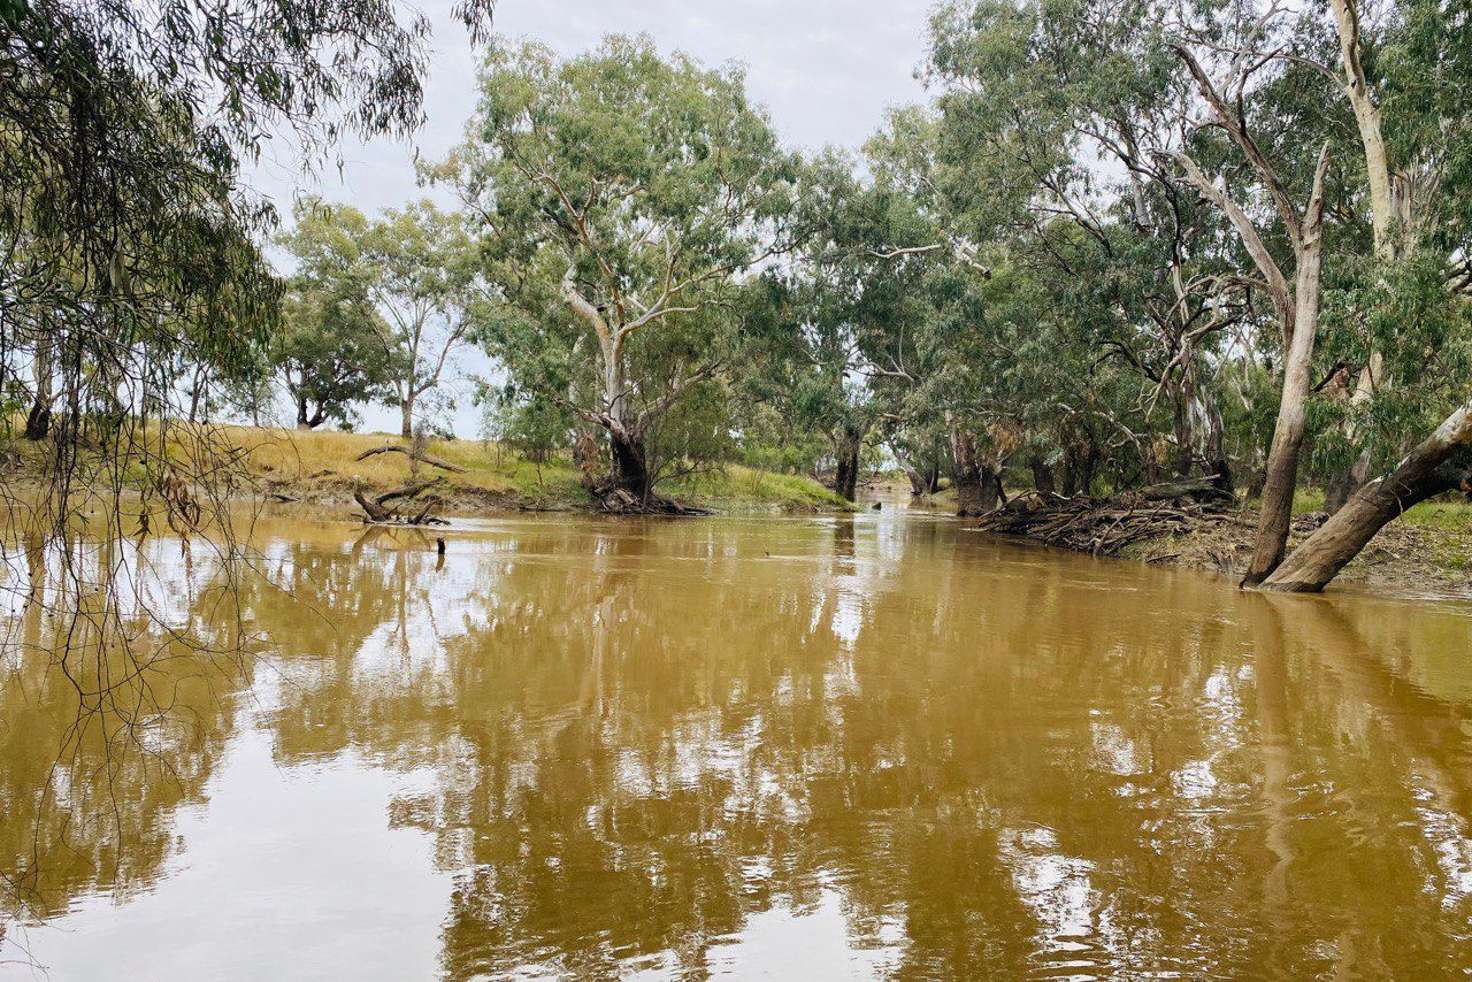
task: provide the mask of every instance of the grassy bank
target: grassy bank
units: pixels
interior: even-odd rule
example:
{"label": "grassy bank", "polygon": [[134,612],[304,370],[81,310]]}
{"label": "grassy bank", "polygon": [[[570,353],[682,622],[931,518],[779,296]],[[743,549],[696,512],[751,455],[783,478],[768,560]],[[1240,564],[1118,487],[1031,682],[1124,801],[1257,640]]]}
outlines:
{"label": "grassy bank", "polygon": [[[403,441],[392,435],[289,431],[238,427],[225,430],[225,437],[242,450],[246,466],[265,492],[306,502],[349,505],[353,488],[381,491],[401,485],[410,477],[410,462],[403,454],[387,453],[356,460],[363,451]],[[421,464],[421,476],[443,475],[444,487],[439,493],[451,511],[463,513],[514,510],[582,511],[591,509],[593,504],[569,458],[562,457],[537,465],[506,449],[480,441],[431,441],[426,452],[459,468],[462,472],[446,472]],[[830,510],[850,507],[841,498],[808,477],[770,473],[735,465],[661,484],[660,492],[687,503],[725,512],[780,512]]]}

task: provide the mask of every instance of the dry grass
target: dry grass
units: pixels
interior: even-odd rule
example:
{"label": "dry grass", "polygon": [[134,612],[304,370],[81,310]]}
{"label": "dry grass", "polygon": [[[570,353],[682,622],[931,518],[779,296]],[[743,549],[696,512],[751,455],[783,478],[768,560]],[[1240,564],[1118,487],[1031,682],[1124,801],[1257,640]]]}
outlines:
{"label": "dry grass", "polygon": [[[402,454],[380,454],[361,461],[354,459],[364,451],[387,444],[402,444],[401,438],[385,434],[359,434],[324,431],[309,432],[231,427],[225,431],[235,444],[245,450],[247,465],[252,473],[277,481],[358,482],[377,487],[388,487],[405,480],[410,474],[410,461]],[[465,469],[463,474],[447,473],[447,477],[454,485],[507,494],[576,487],[576,475],[570,464],[562,460],[537,467],[511,452],[477,441],[430,441],[428,453]],[[420,465],[423,474],[445,473],[427,465]]]}
{"label": "dry grass", "polygon": [[[403,483],[410,475],[410,463],[403,454],[380,454],[361,461],[354,459],[366,449],[403,442],[393,435],[228,427],[222,433],[244,451],[249,471],[276,490],[294,497],[330,498],[342,496],[354,485],[385,489]],[[464,469],[464,473],[447,473],[426,465],[420,467],[421,475],[444,474],[451,505],[473,510],[490,506],[581,509],[591,504],[570,461],[562,457],[540,465],[529,462],[516,453],[485,441],[431,441],[426,452]],[[729,511],[770,510],[812,510],[850,507],[842,499],[809,478],[765,472],[734,465],[663,484],[660,491],[691,502]]]}

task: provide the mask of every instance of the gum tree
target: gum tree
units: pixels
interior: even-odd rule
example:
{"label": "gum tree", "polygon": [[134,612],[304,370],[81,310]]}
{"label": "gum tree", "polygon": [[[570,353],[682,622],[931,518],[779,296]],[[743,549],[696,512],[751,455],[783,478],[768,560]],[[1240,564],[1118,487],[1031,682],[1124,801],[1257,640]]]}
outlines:
{"label": "gum tree", "polygon": [[488,301],[477,275],[477,255],[459,214],[446,214],[425,200],[369,218],[357,209],[310,198],[298,203],[293,228],[277,240],[291,253],[299,269],[292,279],[292,315],[284,341],[295,355],[281,365],[299,409],[298,425],[309,429],[324,420],[322,410],[308,417],[303,395],[331,417],[344,421],[351,417],[347,402],[381,400],[401,409],[403,437],[412,438],[416,408],[438,389],[457,349],[463,345],[477,311]]}
{"label": "gum tree", "polygon": [[[662,57],[649,39],[614,36],[589,53],[563,61],[538,44],[495,43],[480,72],[481,99],[463,145],[439,171],[453,178],[480,229],[491,278],[503,291],[519,330],[486,332],[487,348],[511,370],[568,405],[578,417],[606,434],[612,475],[600,490],[624,492],[646,507],[653,500],[648,438],[652,428],[685,395],[721,369],[725,337],[734,327],[729,308],[739,275],[789,246],[789,209],[795,160],[781,150],[765,114],[749,103],[740,70],[706,68],[684,55]],[[542,371],[555,362],[561,372]]]}
{"label": "gum tree", "polygon": [[393,400],[401,410],[401,434],[406,440],[414,436],[415,414],[424,398],[436,395],[458,349],[465,343],[478,307],[488,301],[477,276],[475,249],[459,214],[442,212],[427,200],[385,212],[368,226],[361,247],[370,271],[370,291],[383,315],[380,341],[396,369],[392,376]]}

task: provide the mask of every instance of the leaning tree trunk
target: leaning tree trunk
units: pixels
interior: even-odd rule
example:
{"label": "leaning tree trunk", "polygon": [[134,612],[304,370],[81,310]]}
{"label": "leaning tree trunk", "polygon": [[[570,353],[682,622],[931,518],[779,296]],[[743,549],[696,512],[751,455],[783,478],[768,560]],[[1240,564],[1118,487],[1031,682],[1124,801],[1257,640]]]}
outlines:
{"label": "leaning tree trunk", "polygon": [[[1282,562],[1291,523],[1293,502],[1297,482],[1298,464],[1305,428],[1308,385],[1307,367],[1311,353],[1290,355],[1279,414],[1265,473],[1254,550],[1248,570],[1242,582],[1242,586],[1254,586],[1266,579]],[[1307,334],[1311,328],[1301,324],[1298,333]]]}
{"label": "leaning tree trunk", "polygon": [[915,465],[908,463],[901,463],[910,485],[911,495],[916,498],[929,493],[929,482],[926,475],[919,470]]}
{"label": "leaning tree trunk", "polygon": [[1317,330],[1322,256],[1322,162],[1298,249],[1295,291],[1295,302],[1278,417],[1268,458],[1253,556],[1241,585],[1254,586],[1264,581],[1282,563],[1291,524],[1293,501],[1297,483],[1298,465],[1306,426],[1306,407],[1311,385],[1310,372]]}
{"label": "leaning tree trunk", "polygon": [[919,497],[935,493],[938,489],[939,479],[939,454],[923,455],[910,454],[901,448],[892,445],[891,449],[909,481],[912,496]]}
{"label": "leaning tree trunk", "polygon": [[1448,490],[1472,491],[1468,467],[1472,462],[1466,446],[1472,442],[1472,402],[1468,402],[1446,419],[1431,436],[1411,451],[1390,474],[1364,485],[1261,584],[1261,589],[1286,592],[1319,592],[1367,545],[1380,529],[1413,505]]}

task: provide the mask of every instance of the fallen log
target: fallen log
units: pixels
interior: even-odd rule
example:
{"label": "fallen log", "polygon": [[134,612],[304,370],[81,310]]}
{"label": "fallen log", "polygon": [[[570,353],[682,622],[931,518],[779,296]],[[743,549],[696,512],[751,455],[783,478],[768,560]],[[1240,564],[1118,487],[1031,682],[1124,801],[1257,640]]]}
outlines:
{"label": "fallen log", "polygon": [[465,473],[466,469],[420,450],[398,444],[389,444],[366,449],[356,457],[355,461],[362,461],[372,456],[385,453],[401,453],[415,461],[420,462],[454,473]]}
{"label": "fallen log", "polygon": [[1171,501],[1187,498],[1198,500],[1217,500],[1228,501],[1233,500],[1232,494],[1222,488],[1216,475],[1210,475],[1198,478],[1190,478],[1147,486],[1133,493],[1148,501]]}
{"label": "fallen log", "polygon": [[[370,498],[360,489],[354,489],[353,496],[365,515],[364,521],[370,523],[415,525],[438,524],[449,524],[431,514],[442,502],[436,497],[419,504],[423,505],[418,512],[408,516],[402,515],[402,504],[406,504],[425,491],[439,484],[440,477],[429,480],[414,482]],[[402,503],[400,507],[388,507],[394,500]]]}

